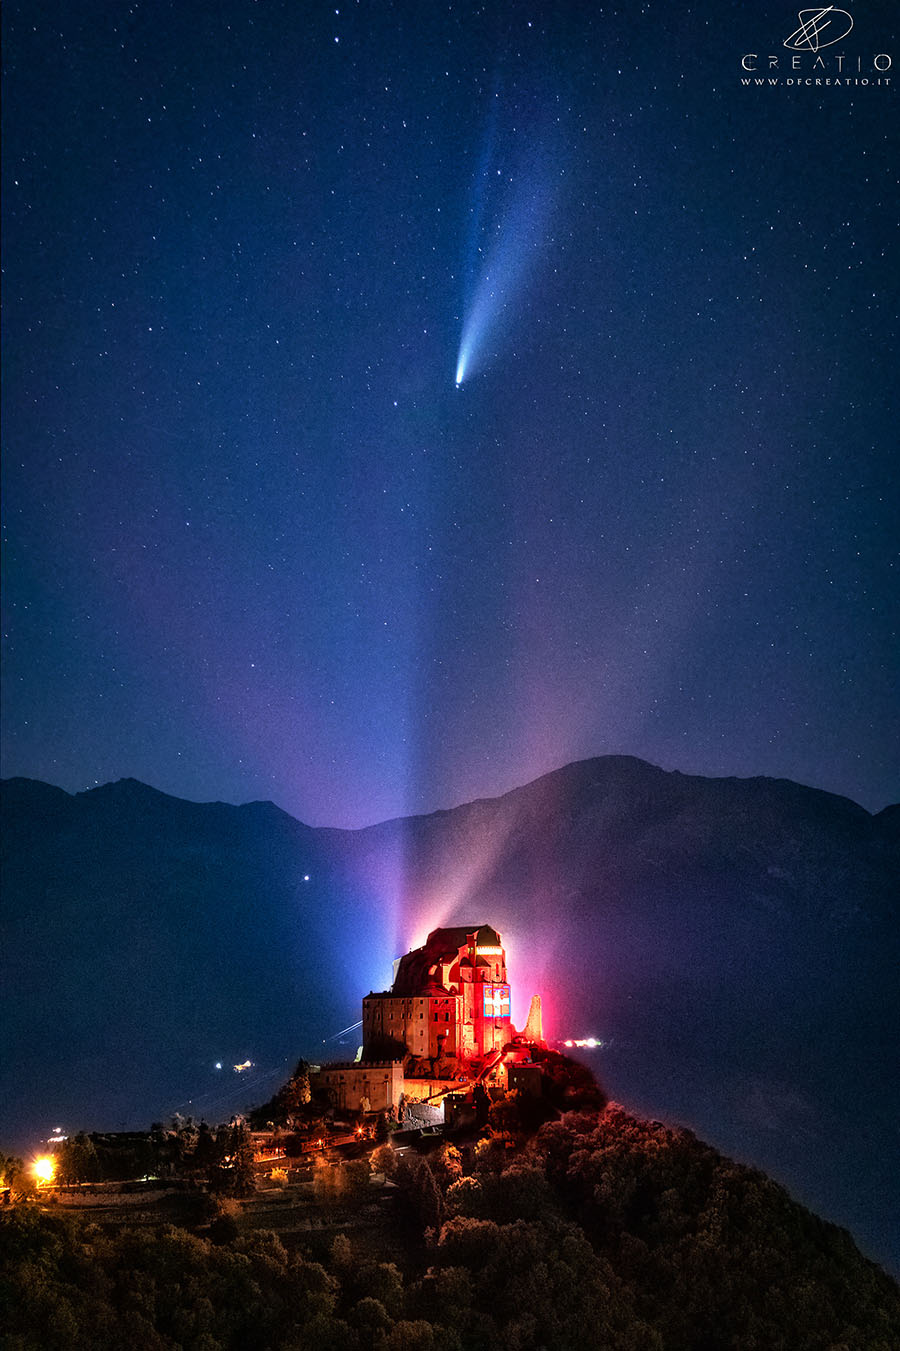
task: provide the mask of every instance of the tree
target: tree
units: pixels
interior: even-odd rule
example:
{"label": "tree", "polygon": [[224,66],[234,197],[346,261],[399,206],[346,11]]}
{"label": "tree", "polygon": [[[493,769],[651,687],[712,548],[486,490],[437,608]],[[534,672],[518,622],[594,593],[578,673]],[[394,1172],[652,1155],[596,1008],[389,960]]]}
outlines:
{"label": "tree", "polygon": [[429,1351],[438,1344],[433,1325],[425,1320],[400,1320],[388,1331],[380,1345],[386,1351]]}
{"label": "tree", "polygon": [[208,1175],[211,1168],[219,1161],[221,1153],[219,1144],[204,1119],[200,1124],[198,1134],[191,1161],[192,1168],[204,1175]]}
{"label": "tree", "polygon": [[385,1143],[377,1146],[370,1155],[370,1165],[373,1172],[382,1174],[386,1178],[393,1178],[397,1168],[397,1156],[391,1144]]}
{"label": "tree", "polygon": [[24,1172],[24,1164],[20,1158],[0,1152],[0,1183],[14,1191],[19,1179]]}
{"label": "tree", "polygon": [[248,1195],[256,1189],[256,1179],[254,1167],[254,1151],[250,1131],[243,1122],[237,1122],[234,1128],[232,1138],[232,1165],[234,1177],[234,1194],[238,1196]]}
{"label": "tree", "polygon": [[469,1176],[462,1176],[449,1186],[446,1193],[446,1209],[451,1216],[462,1216],[480,1218],[486,1217],[486,1205],[485,1190],[480,1178]]}
{"label": "tree", "polygon": [[339,1167],[330,1163],[326,1157],[320,1154],[316,1157],[313,1167],[313,1193],[316,1200],[319,1204],[327,1204],[336,1203],[340,1200],[343,1193],[345,1179]]}
{"label": "tree", "polygon": [[311,1092],[308,1063],[301,1058],[298,1063],[292,1075],[282,1091],[284,1096],[283,1101],[287,1113],[292,1116],[301,1115],[303,1110],[311,1101]]}
{"label": "tree", "polygon": [[260,1129],[295,1124],[306,1115],[311,1099],[311,1092],[308,1063],[301,1058],[297,1064],[291,1076],[277,1091],[271,1099],[250,1113],[250,1119],[256,1129]]}
{"label": "tree", "polygon": [[376,1143],[380,1145],[386,1143],[390,1137],[390,1133],[386,1113],[383,1111],[378,1114],[375,1124],[374,1131],[374,1139]]}
{"label": "tree", "polygon": [[21,1158],[11,1155],[0,1154],[0,1185],[4,1186],[9,1188],[9,1201],[16,1202],[33,1199],[38,1189],[38,1182],[33,1173],[26,1168]]}
{"label": "tree", "polygon": [[[237,1120],[228,1132],[220,1163],[212,1166],[210,1170],[210,1186],[215,1190],[238,1197],[249,1195],[256,1189],[256,1178],[254,1166],[254,1151],[250,1131],[242,1121]],[[218,1136],[221,1143],[222,1131]]]}
{"label": "tree", "polygon": [[405,1196],[408,1208],[412,1213],[422,1230],[431,1229],[438,1231],[443,1217],[443,1199],[428,1162],[412,1154],[402,1156],[395,1173],[395,1181]]}
{"label": "tree", "polygon": [[513,1142],[523,1134],[523,1122],[520,1107],[520,1094],[516,1089],[503,1095],[498,1101],[491,1104],[488,1114],[488,1122],[494,1136],[505,1141]]}
{"label": "tree", "polygon": [[439,1232],[443,1217],[444,1208],[442,1196],[428,1162],[423,1161],[416,1180],[416,1203],[420,1222],[424,1231],[431,1229],[436,1237]]}
{"label": "tree", "polygon": [[331,1247],[331,1254],[332,1266],[339,1271],[349,1271],[353,1262],[353,1251],[351,1243],[345,1234],[338,1232],[333,1241]]}
{"label": "tree", "polygon": [[435,1179],[443,1192],[446,1193],[448,1187],[460,1179],[463,1174],[462,1158],[459,1150],[455,1145],[445,1142],[431,1162],[431,1166]]}
{"label": "tree", "polygon": [[100,1167],[95,1144],[86,1133],[82,1131],[63,1141],[56,1151],[56,1176],[62,1184],[74,1184],[97,1181],[100,1176]]}
{"label": "tree", "polygon": [[379,1302],[385,1309],[392,1319],[400,1316],[403,1310],[404,1298],[403,1274],[395,1263],[369,1261],[362,1264],[355,1272],[355,1292],[359,1298],[370,1298]]}

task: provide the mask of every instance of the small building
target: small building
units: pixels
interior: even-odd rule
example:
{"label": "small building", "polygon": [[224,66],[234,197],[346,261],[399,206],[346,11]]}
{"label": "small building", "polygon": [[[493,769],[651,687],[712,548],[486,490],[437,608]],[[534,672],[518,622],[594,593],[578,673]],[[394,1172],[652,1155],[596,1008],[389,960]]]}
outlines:
{"label": "small building", "polygon": [[403,1090],[403,1065],[401,1060],[382,1060],[370,1062],[337,1063],[326,1065],[310,1076],[312,1085],[338,1109],[354,1112],[365,1111],[380,1112],[398,1106]]}
{"label": "small building", "polygon": [[543,1090],[543,1074],[539,1065],[529,1062],[509,1064],[507,1068],[507,1088],[511,1091],[516,1091],[530,1097],[540,1097]]}

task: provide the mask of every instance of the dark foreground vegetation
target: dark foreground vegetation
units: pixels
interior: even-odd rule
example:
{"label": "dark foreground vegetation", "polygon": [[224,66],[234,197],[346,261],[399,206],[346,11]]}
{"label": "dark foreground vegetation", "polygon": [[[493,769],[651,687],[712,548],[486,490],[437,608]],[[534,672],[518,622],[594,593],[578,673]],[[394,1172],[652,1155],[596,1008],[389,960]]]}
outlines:
{"label": "dark foreground vegetation", "polygon": [[[5,1351],[161,1351],[179,1347],[192,1351],[439,1351],[601,1351],[895,1351],[900,1344],[900,1291],[887,1275],[860,1255],[847,1233],[814,1217],[762,1174],[727,1160],[686,1132],[636,1120],[617,1106],[571,1111],[532,1130],[513,1095],[494,1107],[486,1136],[421,1155],[381,1144],[372,1151],[373,1186],[359,1160],[331,1168],[322,1162],[312,1202],[322,1218],[318,1232],[274,1232],[249,1226],[245,1202],[212,1200],[192,1230],[172,1225],[138,1228],[45,1211],[32,1204],[13,1205],[0,1219],[0,1289]],[[381,1212],[375,1243],[364,1215]],[[396,1185],[379,1187],[384,1174]]]}

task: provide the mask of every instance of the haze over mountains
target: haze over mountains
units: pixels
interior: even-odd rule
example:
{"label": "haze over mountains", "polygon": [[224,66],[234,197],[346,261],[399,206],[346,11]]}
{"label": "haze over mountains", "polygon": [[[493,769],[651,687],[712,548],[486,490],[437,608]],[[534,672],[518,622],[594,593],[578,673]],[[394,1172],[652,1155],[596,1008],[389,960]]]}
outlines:
{"label": "haze over mountains", "polygon": [[[236,806],[188,803],[129,780],[74,795],[21,778],[3,783],[2,1062],[0,1146],[25,1148],[51,1129],[145,1124],[177,1108],[214,1119],[232,1109],[240,1092],[261,1102],[298,1055],[341,1058],[355,1053],[355,1034],[333,1036],[357,1020],[362,994],[390,983],[390,960],[440,923],[489,922],[500,928],[509,949],[514,1017],[522,1024],[531,992],[543,993],[549,1037],[598,1035],[606,1044],[591,1064],[613,1097],[639,1112],[689,1124],[719,1148],[765,1168],[817,1211],[849,1226],[866,1252],[900,1268],[895,1179],[898,1107],[900,808],[872,814],[845,799],[778,779],[706,779],[665,772],[632,758],[607,757],[566,766],[502,797],[354,831],[307,828],[268,802]],[[252,1059],[247,1083],[230,1066]]]}

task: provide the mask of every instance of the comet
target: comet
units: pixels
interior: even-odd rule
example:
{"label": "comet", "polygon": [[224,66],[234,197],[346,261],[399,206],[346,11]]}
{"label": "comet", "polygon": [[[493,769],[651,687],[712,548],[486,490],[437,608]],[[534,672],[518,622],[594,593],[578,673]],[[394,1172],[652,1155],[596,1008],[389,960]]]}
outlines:
{"label": "comet", "polygon": [[528,283],[547,244],[549,222],[554,202],[547,155],[538,148],[531,159],[508,173],[492,167],[484,156],[478,172],[472,215],[474,223],[470,240],[469,300],[465,310],[454,375],[457,389],[472,375],[485,369],[498,355],[519,318]]}

